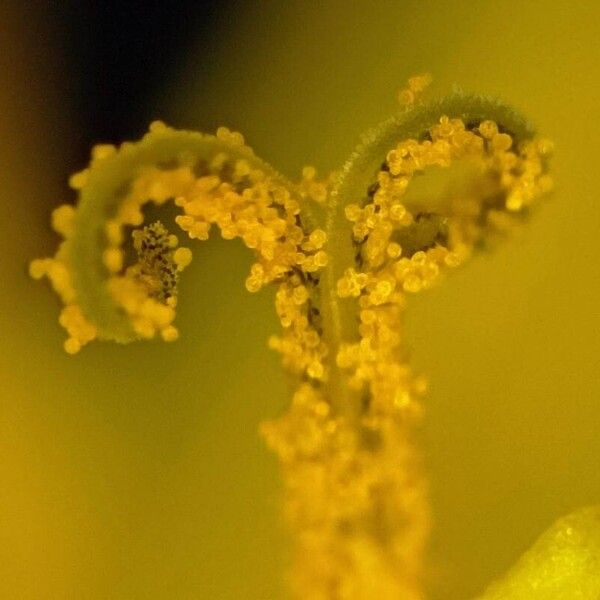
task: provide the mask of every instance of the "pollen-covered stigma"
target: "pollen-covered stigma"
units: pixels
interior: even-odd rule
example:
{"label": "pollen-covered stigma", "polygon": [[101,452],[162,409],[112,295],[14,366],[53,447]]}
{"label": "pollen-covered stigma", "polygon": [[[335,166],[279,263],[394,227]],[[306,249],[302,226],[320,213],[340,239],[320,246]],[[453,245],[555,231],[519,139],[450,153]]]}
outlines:
{"label": "pollen-covered stigma", "polygon": [[[174,130],[157,121],[140,142],[94,148],[90,167],[70,179],[81,198],[77,206],[64,205],[53,211],[52,224],[63,239],[54,257],[34,260],[29,267],[33,278],[47,277],[64,303],[59,322],[67,330],[66,351],[73,354],[95,338],[128,341],[159,336],[170,342],[179,337],[175,322],[180,274],[192,261],[192,254],[160,220],[145,224],[145,209],[171,202],[180,210],[173,223],[191,239],[207,240],[213,227],[226,239],[239,238],[256,256],[245,285],[253,293],[272,282],[281,331],[269,340],[296,381],[291,407],[283,416],[261,426],[267,443],[279,455],[285,486],[285,515],[296,540],[291,582],[295,597],[305,600],[418,600],[422,598],[423,554],[430,525],[426,480],[411,438],[422,411],[419,399],[427,389],[424,377],[414,375],[404,356],[402,322],[407,297],[431,287],[445,271],[463,264],[484,242],[509,232],[553,185],[546,169],[552,145],[538,138],[507,108],[478,96],[458,95],[431,105],[421,104],[420,97],[430,79],[420,75],[400,95],[403,113],[368,137],[342,170],[321,180],[313,167],[305,167],[298,182],[291,183],[254,155],[240,134],[221,127],[214,136]],[[415,193],[420,181],[451,173],[436,193]]]}

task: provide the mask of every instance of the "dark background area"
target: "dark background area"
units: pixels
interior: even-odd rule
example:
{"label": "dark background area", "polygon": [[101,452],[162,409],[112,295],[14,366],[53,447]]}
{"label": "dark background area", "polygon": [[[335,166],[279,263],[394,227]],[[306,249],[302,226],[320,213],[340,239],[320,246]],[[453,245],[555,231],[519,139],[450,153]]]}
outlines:
{"label": "dark background area", "polygon": [[[43,9],[49,19],[54,20],[58,36],[62,42],[65,59],[65,73],[70,89],[71,107],[81,133],[73,148],[73,159],[83,164],[87,161],[90,147],[97,142],[115,142],[139,137],[150,121],[158,117],[169,119],[169,98],[160,91],[168,88],[167,82],[185,66],[187,53],[192,49],[203,54],[210,65],[220,32],[230,18],[234,6],[227,2],[204,2],[194,1],[172,2],[104,0],[95,2],[77,1],[50,3]],[[198,79],[202,79],[202,72],[197,72]]]}

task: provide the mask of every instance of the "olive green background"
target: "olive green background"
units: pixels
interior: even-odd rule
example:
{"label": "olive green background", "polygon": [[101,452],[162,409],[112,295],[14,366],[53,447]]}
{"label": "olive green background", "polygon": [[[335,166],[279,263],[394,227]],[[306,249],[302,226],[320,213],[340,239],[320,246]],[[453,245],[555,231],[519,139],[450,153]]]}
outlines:
{"label": "olive green background", "polygon": [[[552,520],[582,505],[600,502],[600,378],[599,374],[600,232],[600,82],[599,10],[589,2],[350,2],[331,0],[247,3],[234,9],[208,65],[200,47],[174,64],[169,83],[155,105],[172,125],[210,130],[222,123],[241,130],[260,155],[292,177],[308,162],[325,172],[341,164],[362,131],[393,112],[396,91],[411,74],[432,71],[438,93],[458,82],[463,88],[502,96],[534,119],[540,131],[556,142],[555,193],[524,232],[490,256],[480,257],[432,291],[413,299],[408,317],[407,339],[417,371],[428,373],[431,385],[422,442],[430,476],[435,522],[429,567],[431,600],[470,598],[505,570]],[[93,345],[72,359],[62,352],[57,301],[48,289],[26,278],[27,261],[54,251],[56,238],[47,227],[51,208],[73,197],[67,187],[69,144],[80,135],[61,61],[61,37],[45,20],[0,7],[0,278],[0,597],[11,599],[224,599],[273,600],[281,598],[286,548],[278,511],[279,489],[276,463],[256,434],[259,421],[280,414],[287,402],[287,387],[276,356],[266,349],[266,337],[277,329],[270,291],[250,297],[242,285],[251,258],[239,245],[215,239],[196,248],[194,262],[182,283],[179,321],[183,334],[177,344]]]}

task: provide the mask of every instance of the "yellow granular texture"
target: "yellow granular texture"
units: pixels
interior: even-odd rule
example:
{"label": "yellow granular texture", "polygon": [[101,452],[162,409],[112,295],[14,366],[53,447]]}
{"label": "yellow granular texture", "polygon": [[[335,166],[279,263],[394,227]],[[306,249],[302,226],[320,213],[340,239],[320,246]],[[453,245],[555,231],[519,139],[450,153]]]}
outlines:
{"label": "yellow granular texture", "polygon": [[295,393],[291,409],[280,420],[263,425],[263,433],[269,446],[279,454],[286,489],[285,516],[295,535],[295,549],[291,583],[294,597],[309,600],[361,600],[376,599],[415,600],[420,598],[421,558],[429,527],[426,491],[421,468],[410,442],[410,430],[413,424],[394,407],[371,406],[357,423],[335,414],[325,393],[305,383]]}
{"label": "yellow granular texture", "polygon": [[60,245],[55,256],[51,258],[37,259],[30,263],[29,272],[34,279],[48,278],[53,288],[63,302],[64,306],[59,317],[60,324],[68,332],[68,337],[64,343],[64,350],[70,354],[75,354],[85,345],[97,337],[97,331],[95,326],[85,318],[77,302],[68,261],[68,241],[73,232],[74,225],[75,209],[69,205],[62,205],[52,212],[52,225],[54,230],[65,239]]}
{"label": "yellow granular texture", "polygon": [[302,171],[302,177],[298,184],[298,188],[301,198],[323,206],[326,202],[329,194],[329,189],[335,177],[335,173],[329,174],[325,179],[321,180],[317,177],[317,172],[315,168],[311,166],[305,166]]}
{"label": "yellow granular texture", "polygon": [[[327,265],[328,257],[324,247],[327,237],[322,229],[309,230],[300,218],[300,200],[323,204],[327,197],[330,181],[318,182],[314,169],[307,167],[297,188],[293,189],[253,165],[252,150],[245,146],[242,135],[222,127],[217,130],[217,140],[246,151],[248,159],[234,157],[226,151],[217,153],[207,162],[180,161],[175,167],[148,165],[138,170],[114,213],[104,223],[105,245],[101,259],[107,272],[106,286],[112,298],[127,316],[136,335],[141,338],[152,338],[159,334],[166,341],[176,340],[179,334],[173,324],[176,314],[176,281],[180,272],[191,263],[191,250],[177,247],[177,238],[166,231],[139,255],[144,232],[144,209],[149,202],[158,207],[172,200],[182,213],[174,221],[192,239],[206,240],[215,226],[224,239],[240,238],[255,253],[256,260],[246,281],[246,289],[256,293],[266,284],[274,282],[278,285],[277,308],[284,332],[270,344],[282,353],[284,364],[293,372],[317,380],[325,377],[324,357],[326,353],[317,328],[318,310],[311,299],[318,281],[317,272]],[[70,336],[65,349],[74,353],[98,335],[78,306],[75,291],[71,284],[71,269],[68,253],[69,243],[77,208],[65,206],[56,210],[53,217],[54,228],[66,239],[55,257],[34,261],[31,266],[32,277],[40,278],[46,275],[69,308],[60,319]],[[70,178],[70,185],[78,190],[85,188],[94,169],[118,151],[112,146],[102,145],[92,149],[92,166]],[[151,135],[159,136],[170,130],[163,122],[155,122],[150,127]],[[130,229],[138,259],[132,262],[127,258],[131,242]]]}
{"label": "yellow granular texture", "polygon": [[[427,491],[418,457],[412,447],[411,434],[422,413],[419,400],[428,387],[425,379],[414,375],[403,353],[403,319],[407,296],[432,287],[444,272],[463,263],[483,239],[510,228],[520,215],[552,186],[543,165],[550,146],[538,140],[518,144],[490,120],[467,127],[461,120],[442,117],[423,140],[403,140],[390,150],[365,203],[351,203],[344,207],[356,248],[356,260],[337,283],[337,296],[356,304],[357,340],[342,342],[338,348],[322,347],[326,366],[346,372],[350,403],[359,399],[359,414],[338,413],[327,389],[303,384],[296,392],[290,412],[262,428],[267,441],[280,457],[286,490],[285,513],[295,535],[294,567],[291,576],[295,597],[310,600],[416,600],[422,598],[423,552],[429,528]],[[436,214],[404,202],[413,178],[431,168],[445,169],[466,163],[475,177],[447,195]],[[278,314],[291,322],[298,317],[292,312],[281,311],[278,304]],[[300,347],[289,351],[301,356]]]}
{"label": "yellow granular texture", "polygon": [[[430,524],[426,485],[411,437],[423,413],[419,400],[428,387],[424,378],[414,375],[403,353],[403,320],[407,297],[433,286],[447,270],[461,265],[483,241],[508,231],[553,184],[545,172],[550,143],[536,139],[519,142],[492,120],[470,123],[443,115],[421,138],[401,140],[387,151],[384,162],[369,186],[344,206],[351,259],[326,285],[321,282],[336,256],[332,230],[307,217],[313,208],[320,217],[328,210],[337,175],[319,179],[314,167],[304,167],[299,183],[290,185],[258,162],[240,134],[221,127],[212,141],[221,149],[205,160],[187,159],[146,165],[137,169],[102,226],[102,266],[110,299],[124,315],[137,337],[175,341],[180,333],[175,326],[178,275],[191,263],[192,255],[160,222],[144,225],[147,203],[159,207],[170,201],[181,210],[174,223],[192,239],[206,240],[214,229],[225,239],[240,239],[256,256],[244,285],[252,293],[274,283],[276,311],[283,331],[269,341],[298,383],[288,412],[262,427],[264,438],[280,459],[285,489],[284,513],[294,535],[295,550],[291,581],[294,597],[304,600],[422,600],[423,552]],[[62,206],[52,214],[53,227],[64,239],[54,257],[32,261],[29,272],[35,278],[47,277],[65,305],[59,320],[68,334],[64,349],[73,354],[99,334],[84,314],[74,288],[70,252],[78,208]],[[410,185],[427,171],[460,168],[468,175],[433,205],[410,202]],[[326,307],[343,302],[351,306],[355,337],[339,339],[324,330]],[[93,182],[94,171],[120,151],[105,145],[94,148],[91,167],[71,177],[70,184],[80,191]],[[430,82],[429,76],[413,77],[399,99],[409,108]],[[173,131],[159,121],[151,125],[150,139]]]}
{"label": "yellow granular texture", "polygon": [[423,93],[430,85],[432,81],[432,78],[430,74],[426,73],[426,74],[419,75],[409,78],[407,86],[399,91],[398,98],[400,105],[407,107],[414,105]]}
{"label": "yellow granular texture", "polygon": [[[388,152],[384,167],[378,174],[367,204],[348,204],[346,211],[359,252],[361,269],[349,268],[338,282],[337,291],[341,298],[356,297],[360,321],[358,342],[341,346],[336,357],[338,366],[350,372],[349,384],[357,390],[368,389],[373,402],[385,406],[406,406],[416,395],[408,369],[401,358],[402,322],[406,296],[431,287],[445,270],[462,264],[481,240],[510,227],[516,218],[552,187],[552,182],[545,172],[544,162],[550,150],[548,142],[535,139],[517,145],[509,134],[500,132],[497,123],[485,121],[469,128],[460,120],[442,116],[437,124],[431,127],[426,140],[404,139]],[[433,167],[447,169],[458,163],[466,164],[476,177],[448,196],[437,215],[425,212],[419,207],[410,207],[403,202],[412,179]]]}

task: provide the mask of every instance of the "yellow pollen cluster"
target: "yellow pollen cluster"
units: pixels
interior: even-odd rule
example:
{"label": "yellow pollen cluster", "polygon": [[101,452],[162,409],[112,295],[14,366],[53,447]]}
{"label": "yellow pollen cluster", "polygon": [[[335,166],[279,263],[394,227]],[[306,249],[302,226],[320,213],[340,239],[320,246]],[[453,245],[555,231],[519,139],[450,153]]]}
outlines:
{"label": "yellow pollen cluster", "polygon": [[[458,266],[469,256],[476,244],[515,217],[551,188],[551,180],[545,173],[545,161],[550,151],[549,143],[538,139],[516,144],[510,134],[500,131],[496,123],[488,120],[467,127],[462,120],[443,116],[427,133],[423,140],[407,139],[389,151],[365,204],[348,204],[345,210],[347,219],[351,222],[360,268],[348,268],[337,284],[337,293],[342,298],[356,298],[360,323],[358,342],[341,344],[336,357],[337,366],[350,372],[349,385],[356,390],[368,389],[372,402],[384,406],[409,407],[424,387],[421,381],[414,382],[401,356],[401,326],[406,293],[416,293],[433,285],[445,268]],[[455,165],[467,169],[472,178],[466,178],[457,190],[449,186],[448,196],[439,200],[436,213],[428,212],[425,206],[410,206],[409,186],[412,180],[430,168],[449,169]]]}
{"label": "yellow pollen cluster", "polygon": [[[279,455],[286,494],[284,513],[296,537],[292,584],[295,598],[305,600],[422,600],[423,554],[430,523],[426,485],[411,436],[423,413],[418,399],[426,392],[426,379],[414,375],[404,355],[402,323],[408,296],[433,286],[447,270],[461,265],[480,245],[510,229],[552,185],[546,169],[552,145],[536,138],[511,110],[485,98],[458,94],[424,107],[416,101],[431,81],[428,74],[411,78],[399,98],[405,110],[368,136],[339,173],[320,179],[313,167],[305,167],[297,184],[288,182],[254,154],[240,134],[221,127],[214,136],[174,130],[156,121],[141,142],[95,146],[90,167],[71,177],[70,184],[81,193],[77,207],[61,206],[52,215],[53,228],[64,238],[55,256],[32,261],[29,272],[36,279],[47,277],[65,305],[58,319],[69,335],[64,348],[72,354],[97,337],[122,341],[159,336],[169,342],[178,338],[175,322],[179,276],[193,256],[159,220],[147,225],[148,216],[169,202],[180,210],[174,221],[191,239],[207,240],[214,226],[224,239],[240,239],[256,256],[244,285],[251,292],[275,284],[275,308],[283,330],[268,343],[282,355],[283,366],[296,376],[297,385],[289,412],[261,427],[267,443]],[[514,132],[481,114],[512,123]],[[471,115],[461,120],[443,114]]]}
{"label": "yellow pollen cluster", "polygon": [[70,354],[75,354],[85,345],[97,337],[97,328],[85,318],[78,304],[69,266],[68,257],[68,241],[74,230],[75,208],[69,205],[62,205],[53,211],[51,221],[54,230],[65,238],[54,257],[34,260],[30,263],[29,270],[31,276],[35,279],[48,278],[53,288],[60,298],[64,305],[59,317],[59,323],[68,332],[68,337],[64,343],[64,350]]}
{"label": "yellow pollen cluster", "polygon": [[[313,381],[324,381],[327,377],[326,361],[327,347],[322,338],[321,315],[318,307],[319,299],[318,287],[319,273],[328,263],[328,253],[324,250],[327,240],[327,235],[323,229],[317,228],[304,237],[299,247],[300,252],[297,256],[297,263],[286,278],[279,284],[275,298],[275,308],[283,329],[280,335],[270,337],[269,347],[281,353],[284,366],[293,373],[307,377]],[[315,167],[306,166],[302,172],[302,177],[296,188],[301,199],[305,205],[312,203],[322,205],[326,204],[334,177],[330,176],[327,180],[321,181],[317,180]],[[264,272],[261,264],[255,264],[252,268],[247,284],[264,280]]]}
{"label": "yellow pollen cluster", "polygon": [[[294,187],[287,183],[255,157],[241,135],[222,127],[218,129],[213,150],[208,156],[199,158],[183,151],[170,161],[153,160],[140,165],[103,225],[104,242],[102,265],[107,274],[105,284],[111,298],[127,317],[136,337],[151,338],[158,334],[168,341],[176,340],[178,333],[173,324],[176,313],[176,285],[179,273],[191,262],[191,252],[185,248],[177,248],[178,240],[159,224],[143,227],[145,206],[150,203],[159,207],[172,200],[181,211],[174,221],[192,239],[206,240],[214,224],[225,239],[240,238],[258,257],[246,281],[246,288],[254,293],[270,282],[278,283],[277,305],[284,331],[271,345],[282,353],[285,364],[293,371],[319,380],[324,377],[324,346],[314,323],[318,320],[318,312],[309,296],[313,294],[319,271],[328,264],[328,256],[324,248],[327,237],[321,228],[310,229],[300,216],[300,199],[323,204],[327,198],[329,182],[317,182],[315,169],[305,167],[301,183]],[[66,240],[61,252],[51,259],[32,262],[32,274],[38,278],[47,275],[70,308],[60,319],[71,335],[66,348],[72,353],[96,337],[97,333],[84,316],[71,283],[71,265],[69,259],[69,243],[77,208],[63,206],[54,213],[53,226]],[[90,167],[70,178],[71,186],[83,193],[97,172],[113,168],[111,161],[136,150],[136,145],[125,143],[120,149],[106,145],[94,147]],[[141,144],[158,143],[178,134],[161,122],[155,122]],[[137,253],[137,260],[131,261],[132,250]]]}
{"label": "yellow pollen cluster", "polygon": [[285,516],[297,535],[292,575],[293,597],[305,600],[361,600],[374,599],[417,600],[421,598],[418,583],[422,575],[420,560],[429,528],[426,489],[419,463],[410,444],[409,423],[383,411],[370,410],[358,425],[335,413],[322,391],[304,383],[295,392],[290,410],[280,419],[263,425],[262,430],[268,445],[278,453],[283,469],[286,488]]}
{"label": "yellow pollen cluster", "polygon": [[308,236],[299,218],[300,206],[287,187],[279,184],[259,169],[252,168],[247,160],[228,161],[226,153],[216,155],[209,167],[209,174],[197,178],[185,193],[175,196],[175,203],[182,208],[184,214],[176,217],[176,222],[192,238],[207,239],[212,225],[216,225],[225,239],[241,238],[247,247],[255,250],[258,259],[246,281],[246,288],[253,293],[259,290],[266,284],[279,279],[295,268],[311,274],[326,264],[327,258],[320,245],[309,243]]}
{"label": "yellow pollen cluster", "polygon": [[335,173],[331,173],[325,180],[319,180],[317,176],[317,172],[315,168],[311,166],[306,166],[302,171],[302,177],[298,185],[298,189],[301,199],[314,202],[318,205],[324,205],[327,200],[330,187],[335,178]]}
{"label": "yellow pollen cluster", "polygon": [[419,75],[409,78],[407,87],[402,89],[398,94],[398,101],[402,106],[409,107],[415,103],[423,93],[430,85],[432,81],[432,78],[430,74],[426,73],[426,74]]}
{"label": "yellow pollen cluster", "polygon": [[313,380],[322,380],[325,376],[324,360],[327,354],[327,349],[322,339],[319,309],[314,305],[315,287],[315,281],[295,273],[289,280],[280,284],[276,293],[275,302],[276,311],[283,328],[283,334],[279,336],[273,336],[269,341],[270,347],[282,354],[284,366],[292,372],[300,375],[305,374]]}

